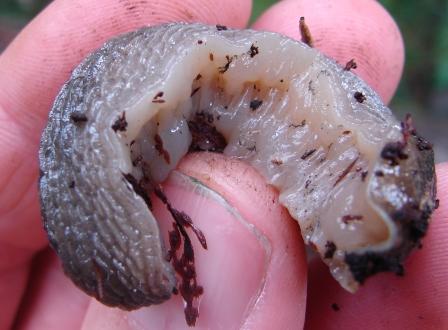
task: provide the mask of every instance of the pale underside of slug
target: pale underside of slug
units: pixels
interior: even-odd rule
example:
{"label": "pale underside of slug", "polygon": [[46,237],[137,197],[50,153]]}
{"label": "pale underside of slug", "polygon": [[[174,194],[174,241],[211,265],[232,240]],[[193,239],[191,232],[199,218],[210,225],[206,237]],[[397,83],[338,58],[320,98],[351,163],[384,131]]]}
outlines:
{"label": "pale underside of slug", "polygon": [[130,309],[162,302],[169,298],[176,286],[175,271],[168,260],[157,222],[150,210],[149,192],[142,189],[142,182],[161,183],[190,149],[218,151],[252,164],[278,192],[280,201],[299,223],[304,241],[312,246],[328,265],[333,276],[346,289],[353,292],[367,277],[380,271],[402,272],[401,263],[425,233],[430,215],[435,207],[435,183],[433,154],[429,144],[416,134],[409,120],[400,124],[376,94],[354,74],[308,46],[278,34],[248,30],[241,31],[201,25],[176,23],[142,29],[111,40],[78,66],[57,97],[41,140],[40,157],[40,188],[43,218],[50,242],[60,257],[65,271],[79,287],[109,305]]}

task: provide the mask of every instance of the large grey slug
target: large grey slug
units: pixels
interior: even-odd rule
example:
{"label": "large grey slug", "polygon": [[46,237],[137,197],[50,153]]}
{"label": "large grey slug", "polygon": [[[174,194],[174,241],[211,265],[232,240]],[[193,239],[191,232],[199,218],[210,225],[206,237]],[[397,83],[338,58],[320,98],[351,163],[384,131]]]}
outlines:
{"label": "large grey slug", "polygon": [[[50,243],[59,256],[66,273],[78,287],[107,305],[130,309],[163,302],[176,292],[181,279],[191,293],[186,295],[189,324],[194,324],[197,313],[191,299],[202,293],[202,288],[179,269],[179,261],[192,268],[194,259],[186,228],[192,228],[205,247],[205,238],[185,214],[172,208],[159,187],[185,154],[193,150],[215,151],[248,162],[262,174],[268,183],[278,189],[280,202],[299,223],[304,241],[316,251],[342,286],[353,293],[370,275],[384,271],[403,273],[402,262],[425,234],[430,216],[436,205],[434,158],[431,145],[416,133],[409,117],[401,124],[382,102],[377,94],[352,72],[305,44],[275,33],[228,29],[223,26],[174,23],[145,28],[114,38],[85,59],[76,69],[57,97],[42,136],[40,150],[40,193],[43,219]],[[151,192],[163,200],[175,219],[171,245],[184,241],[183,257],[176,257],[176,248],[165,249],[157,222],[151,211]]]}

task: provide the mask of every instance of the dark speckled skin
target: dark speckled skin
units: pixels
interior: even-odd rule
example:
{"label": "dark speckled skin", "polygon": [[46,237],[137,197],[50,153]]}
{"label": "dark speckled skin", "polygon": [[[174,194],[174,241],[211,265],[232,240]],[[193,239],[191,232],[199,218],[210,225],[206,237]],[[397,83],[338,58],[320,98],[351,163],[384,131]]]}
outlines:
{"label": "dark speckled skin", "polygon": [[[406,144],[400,152],[405,157],[384,158],[377,164],[374,177],[372,177],[369,191],[373,202],[383,209],[394,222],[401,238],[394,247],[385,252],[372,252],[361,254],[352,253],[346,255],[346,260],[356,281],[362,283],[370,276],[382,271],[390,271],[400,275],[404,274],[402,263],[414,247],[418,247],[428,228],[430,217],[436,206],[436,182],[433,150],[430,145],[414,132],[407,140]],[[396,145],[402,145],[404,141],[397,141]]]}
{"label": "dark speckled skin", "polygon": [[[126,78],[133,74],[133,68],[148,73],[140,75],[144,85],[162,79],[139,65],[139,58],[151,56],[150,47],[143,47],[155,37],[156,29],[143,29],[108,41],[103,47],[86,58],[74,71],[71,78],[62,88],[49,115],[49,122],[43,133],[39,153],[41,176],[39,182],[42,215],[50,243],[60,258],[65,272],[77,286],[106,305],[118,307],[129,310],[153,304],[157,304],[169,299],[176,286],[176,278],[171,265],[166,259],[166,252],[157,223],[144,200],[125,177],[118,161],[124,157],[119,151],[118,136],[126,127],[125,123],[115,126],[117,119],[124,118],[120,105],[124,106],[144,92],[144,86],[126,85]],[[135,49],[133,56],[128,56],[131,49]],[[121,67],[121,77],[116,77]],[[108,102],[103,98],[108,95]]]}

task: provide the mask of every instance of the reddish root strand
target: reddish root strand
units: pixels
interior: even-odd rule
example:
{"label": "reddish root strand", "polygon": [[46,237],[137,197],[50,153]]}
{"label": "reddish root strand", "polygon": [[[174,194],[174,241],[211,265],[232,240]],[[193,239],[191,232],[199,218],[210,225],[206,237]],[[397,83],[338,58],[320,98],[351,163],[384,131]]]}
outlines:
{"label": "reddish root strand", "polygon": [[[175,293],[180,292],[186,304],[184,311],[186,321],[189,326],[194,326],[199,315],[197,304],[194,303],[204,291],[202,287],[197,283],[194,250],[189,236],[185,228],[191,228],[204,249],[208,249],[204,234],[193,223],[191,218],[184,212],[176,210],[169,202],[160,185],[156,185],[154,188],[155,195],[164,203],[174,220],[173,226],[173,230],[169,232],[169,241],[170,247],[167,258],[172,264],[176,272],[180,278],[180,283],[177,290],[173,291]],[[179,258],[178,254],[183,241],[183,247]]]}

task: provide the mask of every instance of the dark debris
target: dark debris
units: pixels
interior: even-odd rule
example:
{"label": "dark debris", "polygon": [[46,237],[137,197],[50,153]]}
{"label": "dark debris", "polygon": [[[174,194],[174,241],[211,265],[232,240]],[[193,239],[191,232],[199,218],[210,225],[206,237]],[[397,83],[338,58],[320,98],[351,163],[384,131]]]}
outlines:
{"label": "dark debris", "polygon": [[305,160],[311,156],[315,153],[317,149],[313,149],[306,151],[301,157],[302,160]]}
{"label": "dark debris", "polygon": [[313,39],[309,28],[305,22],[305,18],[304,17],[300,17],[299,24],[299,28],[301,36],[301,41],[306,44],[310,47],[313,47]]}
{"label": "dark debris", "polygon": [[259,48],[253,44],[252,44],[248,52],[248,53],[250,56],[252,58],[259,54]]}
{"label": "dark debris", "polygon": [[347,62],[344,68],[345,71],[350,71],[351,69],[355,69],[357,68],[357,64],[354,59],[351,59],[351,60]]}
{"label": "dark debris", "polygon": [[354,93],[354,97],[358,103],[362,103],[366,100],[366,96],[361,92],[358,91]]}
{"label": "dark debris", "polygon": [[126,115],[124,111],[121,116],[117,119],[111,127],[115,132],[120,131],[126,131],[128,124],[126,120]]}
{"label": "dark debris", "polygon": [[233,59],[233,58],[228,55],[226,55],[226,61],[227,61],[225,65],[221,67],[218,68],[218,72],[222,74],[223,74],[228,70]]}
{"label": "dark debris", "polygon": [[336,253],[337,248],[334,242],[330,241],[327,241],[325,247],[326,250],[325,251],[324,258],[329,259],[333,258],[335,251]]}
{"label": "dark debris", "polygon": [[250,102],[249,106],[253,112],[254,111],[256,110],[262,105],[263,101],[261,100],[255,99]]}
{"label": "dark debris", "polygon": [[204,151],[217,152],[222,153],[227,145],[227,142],[223,135],[219,132],[213,124],[214,120],[213,115],[205,112],[200,112],[202,113],[197,113],[193,119],[188,121],[188,125],[192,136],[192,141],[189,150],[191,152],[200,151]]}
{"label": "dark debris", "polygon": [[75,124],[79,124],[87,122],[88,120],[87,116],[83,113],[77,112],[75,111],[70,114],[70,118]]}
{"label": "dark debris", "polygon": [[217,24],[216,27],[217,30],[219,31],[228,30],[227,26],[223,25],[221,25]]}
{"label": "dark debris", "polygon": [[170,156],[169,152],[165,149],[163,145],[163,141],[160,136],[161,135],[157,134],[154,136],[155,148],[158,152],[161,157],[162,155],[164,159],[167,164],[170,164]]}

